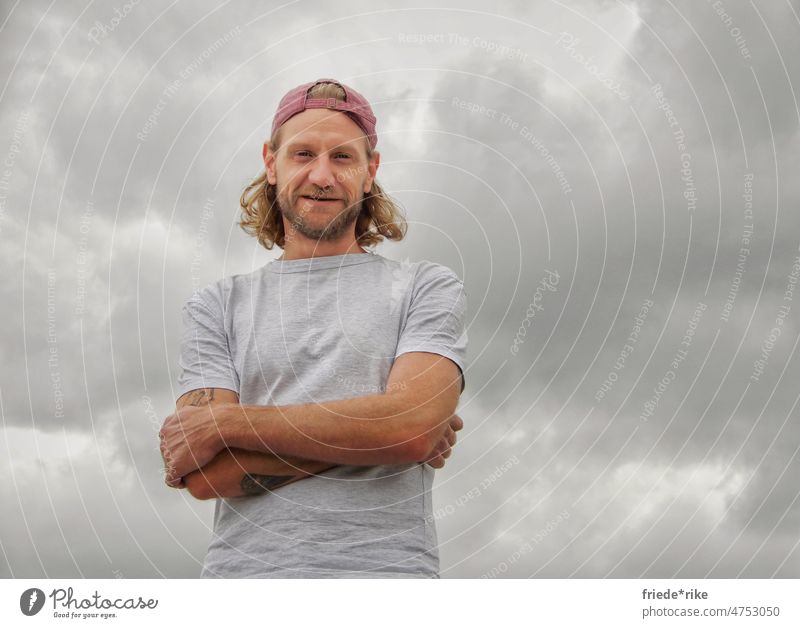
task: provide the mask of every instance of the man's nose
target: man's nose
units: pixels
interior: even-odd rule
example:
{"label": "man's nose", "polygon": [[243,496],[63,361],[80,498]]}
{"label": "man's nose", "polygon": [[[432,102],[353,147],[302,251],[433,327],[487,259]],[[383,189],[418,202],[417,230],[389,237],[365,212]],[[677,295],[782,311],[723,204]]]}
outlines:
{"label": "man's nose", "polygon": [[326,153],[318,156],[313,160],[309,174],[309,181],[320,188],[332,187],[336,181],[329,157]]}

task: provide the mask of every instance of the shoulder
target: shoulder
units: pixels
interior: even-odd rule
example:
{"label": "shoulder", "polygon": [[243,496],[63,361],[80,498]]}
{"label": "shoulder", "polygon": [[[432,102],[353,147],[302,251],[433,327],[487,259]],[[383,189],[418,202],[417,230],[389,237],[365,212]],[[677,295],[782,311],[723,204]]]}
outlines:
{"label": "shoulder", "polygon": [[415,294],[442,293],[463,296],[464,290],[463,280],[448,266],[426,260],[413,263],[413,290]]}
{"label": "shoulder", "polygon": [[395,276],[413,277],[415,285],[423,284],[445,280],[459,283],[463,283],[457,274],[448,266],[427,260],[412,261],[407,258],[400,260],[394,260],[379,255],[382,264],[386,268]]}
{"label": "shoulder", "polygon": [[426,260],[417,261],[417,276],[423,279],[432,280],[437,280],[441,279],[463,283],[459,276],[449,267],[444,265]]}
{"label": "shoulder", "polygon": [[253,281],[260,282],[266,269],[266,265],[251,272],[232,275],[227,276],[210,283],[200,289],[196,289],[184,304],[184,308],[195,306],[203,307],[215,314],[223,314],[238,295],[251,293]]}

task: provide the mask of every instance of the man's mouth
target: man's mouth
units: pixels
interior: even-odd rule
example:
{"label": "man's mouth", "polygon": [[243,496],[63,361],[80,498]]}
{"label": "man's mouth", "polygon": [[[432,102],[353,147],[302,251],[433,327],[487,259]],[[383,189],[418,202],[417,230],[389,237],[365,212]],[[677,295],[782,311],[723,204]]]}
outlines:
{"label": "man's mouth", "polygon": [[330,197],[321,197],[305,195],[302,195],[300,198],[310,201],[317,202],[330,202],[339,201],[342,199]]}

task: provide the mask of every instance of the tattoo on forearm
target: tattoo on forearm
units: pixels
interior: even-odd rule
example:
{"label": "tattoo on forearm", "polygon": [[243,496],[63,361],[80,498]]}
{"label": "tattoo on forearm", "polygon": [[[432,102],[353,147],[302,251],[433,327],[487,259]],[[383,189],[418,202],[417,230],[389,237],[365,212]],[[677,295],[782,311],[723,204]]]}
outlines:
{"label": "tattoo on forearm", "polygon": [[257,474],[245,474],[242,479],[240,485],[242,492],[246,495],[259,495],[275,489],[282,485],[288,481],[293,480],[296,476],[261,475]]}
{"label": "tattoo on forearm", "polygon": [[214,400],[215,389],[211,388],[212,389],[202,389],[191,392],[187,398],[187,405],[195,406],[199,406],[207,404]]}

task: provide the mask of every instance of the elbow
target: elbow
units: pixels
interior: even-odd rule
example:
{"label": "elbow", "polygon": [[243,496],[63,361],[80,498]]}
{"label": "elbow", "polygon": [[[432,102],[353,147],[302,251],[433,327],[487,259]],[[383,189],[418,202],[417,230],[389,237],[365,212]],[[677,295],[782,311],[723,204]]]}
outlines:
{"label": "elbow", "polygon": [[455,410],[442,405],[431,407],[428,412],[423,412],[413,431],[407,435],[405,443],[405,454],[409,462],[423,462],[427,461],[431,453],[444,436]]}
{"label": "elbow", "polygon": [[208,480],[200,470],[196,470],[184,477],[184,483],[188,491],[195,499],[202,500],[208,500],[219,496]]}
{"label": "elbow", "polygon": [[403,462],[412,463],[419,463],[427,460],[436,443],[431,442],[431,439],[423,437],[418,437],[408,442],[404,453],[406,460]]}

